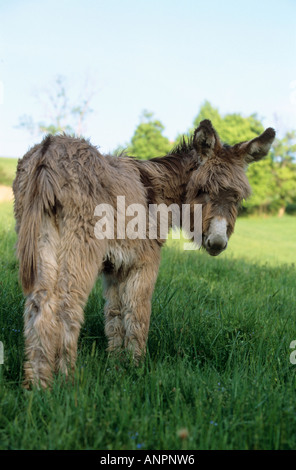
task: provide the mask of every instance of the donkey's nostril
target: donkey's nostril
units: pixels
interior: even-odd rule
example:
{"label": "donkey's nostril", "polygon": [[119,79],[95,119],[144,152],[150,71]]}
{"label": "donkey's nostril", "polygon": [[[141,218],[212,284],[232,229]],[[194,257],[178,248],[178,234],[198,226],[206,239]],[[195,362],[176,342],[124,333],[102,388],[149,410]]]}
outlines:
{"label": "donkey's nostril", "polygon": [[207,243],[209,248],[214,251],[220,251],[226,248],[227,244],[227,243],[224,238],[220,237],[222,236],[217,236],[213,238],[215,239],[210,240],[209,238],[208,243]]}
{"label": "donkey's nostril", "polygon": [[226,247],[226,243],[223,244],[215,242],[211,244],[209,244],[210,248],[214,249],[212,250],[218,250],[216,251],[224,249]]}

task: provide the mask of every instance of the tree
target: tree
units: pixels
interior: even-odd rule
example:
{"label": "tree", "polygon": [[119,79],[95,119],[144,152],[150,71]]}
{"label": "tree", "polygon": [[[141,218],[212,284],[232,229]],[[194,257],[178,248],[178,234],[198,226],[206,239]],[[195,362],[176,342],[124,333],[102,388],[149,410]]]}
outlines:
{"label": "tree", "polygon": [[239,142],[250,140],[261,134],[264,130],[263,126],[256,114],[253,114],[247,117],[243,117],[238,113],[232,113],[221,116],[217,108],[212,107],[209,101],[205,101],[201,107],[199,112],[193,123],[195,129],[199,124],[201,120],[210,119],[214,127],[217,131],[222,141],[230,145],[233,145]]}
{"label": "tree", "polygon": [[285,135],[281,140],[277,139],[273,146],[273,159],[279,162],[281,166],[287,166],[291,163],[296,162],[296,130],[291,130],[293,131],[288,131]]}
{"label": "tree", "polygon": [[287,205],[291,205],[296,203],[296,131],[288,131],[282,139],[276,141],[271,154],[276,170],[274,173],[277,189],[279,211],[279,215],[282,215],[285,211]]}
{"label": "tree", "polygon": [[131,143],[127,146],[127,153],[132,156],[142,159],[146,159],[167,154],[171,148],[171,145],[167,137],[163,136],[164,126],[159,120],[153,119],[153,113],[144,110],[141,116],[139,125],[136,128],[134,134],[131,139]]}
{"label": "tree", "polygon": [[90,90],[87,83],[83,88],[83,98],[78,98],[75,104],[71,103],[67,91],[68,86],[65,77],[57,75],[51,88],[43,93],[37,92],[36,97],[41,104],[42,102],[44,110],[42,120],[35,121],[32,116],[24,115],[19,118],[19,127],[27,129],[30,133],[36,133],[40,134],[45,133],[55,134],[64,132],[80,136],[83,132],[83,128],[86,118],[92,111],[90,107],[90,102],[95,92]]}
{"label": "tree", "polygon": [[274,213],[279,209],[277,199],[278,189],[276,185],[275,175],[276,169],[270,153],[265,159],[261,160],[254,165],[248,166],[247,174],[252,190],[252,194],[250,198],[244,202],[243,206],[247,213]]}

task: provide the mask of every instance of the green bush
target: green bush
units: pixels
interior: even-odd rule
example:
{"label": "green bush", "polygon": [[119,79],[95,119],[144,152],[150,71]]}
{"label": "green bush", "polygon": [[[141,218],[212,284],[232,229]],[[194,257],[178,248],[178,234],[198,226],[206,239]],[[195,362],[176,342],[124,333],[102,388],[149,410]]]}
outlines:
{"label": "green bush", "polygon": [[288,204],[286,208],[286,213],[290,215],[296,215],[296,203],[290,203],[292,204]]}

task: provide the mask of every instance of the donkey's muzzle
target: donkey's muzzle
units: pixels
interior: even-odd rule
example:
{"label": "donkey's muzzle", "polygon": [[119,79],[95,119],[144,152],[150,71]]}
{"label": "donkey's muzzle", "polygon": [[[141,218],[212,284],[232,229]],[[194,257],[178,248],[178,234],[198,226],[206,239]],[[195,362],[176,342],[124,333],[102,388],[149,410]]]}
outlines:
{"label": "donkey's muzzle", "polygon": [[227,245],[227,241],[224,240],[226,239],[219,234],[215,234],[217,235],[211,236],[209,237],[206,242],[205,247],[208,253],[212,256],[216,256],[226,249]]}

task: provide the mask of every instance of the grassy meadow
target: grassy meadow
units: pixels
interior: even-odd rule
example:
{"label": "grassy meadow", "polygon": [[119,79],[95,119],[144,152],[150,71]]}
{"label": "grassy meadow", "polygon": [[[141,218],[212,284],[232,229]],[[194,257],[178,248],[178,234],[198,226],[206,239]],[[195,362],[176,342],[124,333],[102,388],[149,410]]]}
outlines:
{"label": "grassy meadow", "polygon": [[215,259],[200,251],[183,251],[181,241],[169,240],[162,252],[162,261],[154,295],[147,357],[141,367],[135,368],[127,361],[107,355],[103,321],[103,304],[100,279],[95,285],[85,310],[85,321],[80,335],[78,359],[74,385],[66,384],[61,376],[57,378],[51,391],[26,391],[21,387],[23,354],[22,318],[24,299],[18,282],[17,263],[14,254],[15,235],[12,203],[1,203],[0,209],[0,339],[4,346],[4,364],[0,366],[0,449],[85,449],[128,450],[237,449],[296,449],[296,366],[290,362],[290,342],[296,339],[295,311],[296,307],[296,217],[240,218],[226,252]]}
{"label": "grassy meadow", "polygon": [[14,178],[18,159],[16,158],[5,158],[1,157],[0,160],[0,184],[3,185],[11,186]]}
{"label": "grassy meadow", "polygon": [[[104,332],[102,289],[98,279],[85,310],[85,320],[79,340],[79,352],[74,385],[64,383],[62,376],[57,378],[51,391],[26,391],[21,387],[23,355],[23,315],[24,300],[18,281],[18,265],[14,255],[15,235],[12,203],[4,202],[0,205],[0,338],[4,348],[4,364],[0,365],[0,449],[102,449],[111,450],[254,449],[296,449],[296,366],[290,362],[290,342],[296,339],[295,311],[296,307],[296,217],[240,218],[226,252],[215,259],[200,251],[183,251],[183,241],[170,239],[162,251],[162,261],[154,295],[147,356],[143,364],[136,369],[127,360],[107,356]],[[16,167],[16,159],[0,159],[0,184],[11,185]]]}

